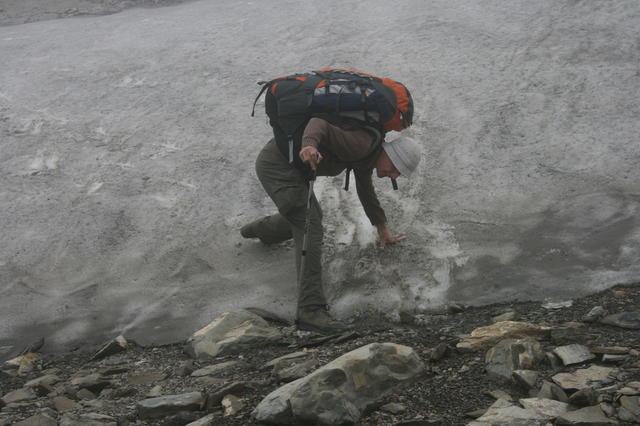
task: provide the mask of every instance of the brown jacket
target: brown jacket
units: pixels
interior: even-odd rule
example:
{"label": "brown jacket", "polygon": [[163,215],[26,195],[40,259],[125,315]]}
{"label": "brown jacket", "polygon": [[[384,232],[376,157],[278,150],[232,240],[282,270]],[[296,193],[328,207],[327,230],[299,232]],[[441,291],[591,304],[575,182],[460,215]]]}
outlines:
{"label": "brown jacket", "polygon": [[357,193],[366,214],[373,226],[386,223],[386,217],[377,197],[372,182],[372,176],[374,167],[378,154],[374,154],[363,160],[371,151],[376,141],[374,135],[368,131],[358,127],[342,127],[335,126],[320,118],[311,118],[304,131],[302,141],[302,147],[312,146],[319,150],[324,158],[318,166],[317,176],[336,176],[348,167],[352,167],[354,173]]}

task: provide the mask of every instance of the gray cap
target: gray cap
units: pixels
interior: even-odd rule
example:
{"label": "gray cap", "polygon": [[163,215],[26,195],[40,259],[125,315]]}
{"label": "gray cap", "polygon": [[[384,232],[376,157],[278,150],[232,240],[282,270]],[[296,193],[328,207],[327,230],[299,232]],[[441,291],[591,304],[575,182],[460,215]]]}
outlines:
{"label": "gray cap", "polygon": [[396,168],[402,176],[409,177],[416,170],[421,158],[421,150],[419,144],[413,139],[407,136],[401,136],[391,141],[383,143],[383,148]]}

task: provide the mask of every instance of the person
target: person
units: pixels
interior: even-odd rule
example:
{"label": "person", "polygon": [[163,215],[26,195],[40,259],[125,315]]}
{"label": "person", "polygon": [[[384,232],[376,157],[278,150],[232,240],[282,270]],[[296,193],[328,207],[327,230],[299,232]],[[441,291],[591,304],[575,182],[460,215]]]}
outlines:
{"label": "person", "polygon": [[[266,244],[274,244],[294,238],[296,265],[298,276],[297,325],[299,329],[328,334],[339,332],[347,328],[329,315],[322,283],[321,255],[323,234],[322,212],[318,201],[312,193],[309,210],[310,223],[307,234],[308,244],[305,256],[304,269],[300,277],[301,258],[307,209],[309,182],[303,172],[291,164],[272,139],[266,144],[257,157],[255,166],[257,175],[263,187],[278,208],[278,213],[257,220],[241,228],[241,235],[246,238],[257,238]],[[311,168],[317,176],[336,176],[346,169],[353,169],[358,197],[370,222],[377,228],[380,248],[401,241],[406,237],[390,231],[387,218],[374,190],[372,178],[374,168],[378,177],[395,179],[401,176],[409,177],[415,170],[420,160],[420,148],[412,138],[401,136],[390,142],[382,141],[382,149],[375,149],[383,135],[373,128],[346,122],[334,124],[320,117],[312,117],[304,129],[299,155],[301,160]]]}

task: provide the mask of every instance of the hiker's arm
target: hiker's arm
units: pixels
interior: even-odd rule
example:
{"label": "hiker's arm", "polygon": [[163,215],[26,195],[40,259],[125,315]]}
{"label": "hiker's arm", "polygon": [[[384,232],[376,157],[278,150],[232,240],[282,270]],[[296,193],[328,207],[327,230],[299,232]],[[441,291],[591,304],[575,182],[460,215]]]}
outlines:
{"label": "hiker's arm", "polygon": [[321,152],[330,152],[342,161],[347,162],[360,160],[368,154],[372,145],[372,135],[364,129],[355,128],[352,130],[343,130],[318,117],[313,117],[309,121],[303,133],[301,148],[301,154],[308,147],[312,147]]}

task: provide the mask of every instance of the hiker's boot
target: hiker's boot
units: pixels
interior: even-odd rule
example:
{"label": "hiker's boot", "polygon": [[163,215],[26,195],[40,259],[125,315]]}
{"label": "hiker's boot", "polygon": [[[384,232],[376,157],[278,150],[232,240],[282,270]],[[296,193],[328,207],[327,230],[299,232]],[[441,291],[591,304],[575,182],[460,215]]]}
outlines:
{"label": "hiker's boot", "polygon": [[248,239],[257,238],[263,243],[267,245],[275,244],[283,242],[292,238],[292,232],[288,223],[278,215],[274,215],[258,219],[244,226],[240,230],[241,236]]}
{"label": "hiker's boot", "polygon": [[298,310],[297,326],[299,330],[310,331],[326,335],[337,334],[350,330],[350,326],[337,321],[332,318],[327,311],[326,307],[322,306],[315,306],[311,307],[306,307]]}

